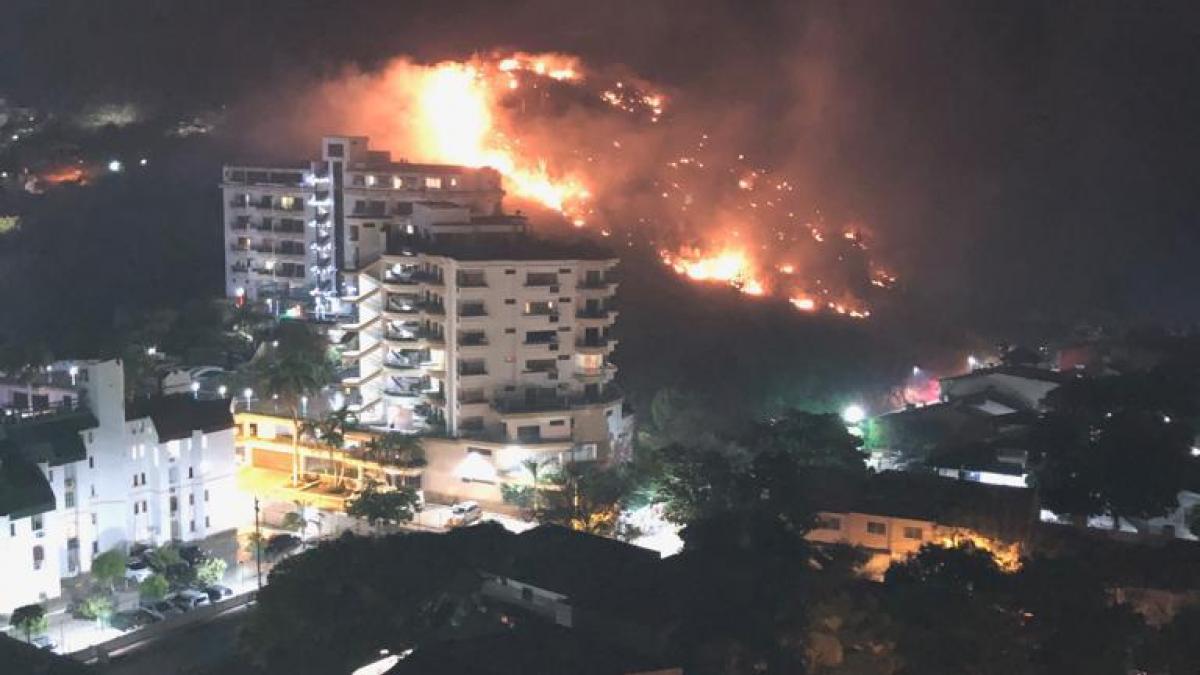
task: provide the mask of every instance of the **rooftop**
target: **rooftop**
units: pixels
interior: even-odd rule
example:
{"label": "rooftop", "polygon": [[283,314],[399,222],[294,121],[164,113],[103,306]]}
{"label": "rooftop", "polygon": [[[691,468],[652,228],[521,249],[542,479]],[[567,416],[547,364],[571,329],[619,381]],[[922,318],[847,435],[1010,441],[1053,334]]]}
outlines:
{"label": "rooftop", "polygon": [[127,421],[145,418],[151,418],[158,435],[159,442],[189,438],[194,431],[208,433],[233,428],[234,420],[230,408],[230,399],[197,399],[187,394],[174,395],[137,399],[127,403],[125,415]]}
{"label": "rooftop", "polygon": [[887,471],[877,474],[861,475],[826,469],[809,469],[804,477],[805,487],[816,508],[828,512],[857,513],[922,520],[946,526],[970,528],[986,535],[1010,541],[1028,540],[1037,515],[1036,495],[1032,490],[991,485],[942,477],[933,474]]}
{"label": "rooftop", "polygon": [[1032,366],[1014,365],[999,365],[985,368],[978,368],[970,372],[955,376],[941,378],[942,381],[953,381],[992,375],[1006,375],[1026,379],[1062,384],[1080,377],[1075,373],[1051,370]]}
{"label": "rooftop", "polygon": [[[622,578],[644,575],[658,563],[660,555],[653,551],[611,539],[573,530],[561,526],[546,524],[523,532],[512,540],[512,564],[505,576],[548,590],[557,592],[574,599],[605,592],[605,588]],[[578,570],[589,570],[588,575],[579,575]]]}
{"label": "rooftop", "polygon": [[86,448],[79,432],[99,427],[97,419],[87,410],[74,409],[53,414],[40,415],[0,425],[0,456],[7,453],[14,453],[27,461],[35,463],[47,463],[53,467],[86,459]]}
{"label": "rooftop", "polygon": [[457,260],[474,261],[521,261],[616,260],[617,256],[608,248],[586,240],[558,241],[522,236],[516,237],[482,238],[467,242],[437,243],[420,246],[420,251],[425,254],[441,256]]}

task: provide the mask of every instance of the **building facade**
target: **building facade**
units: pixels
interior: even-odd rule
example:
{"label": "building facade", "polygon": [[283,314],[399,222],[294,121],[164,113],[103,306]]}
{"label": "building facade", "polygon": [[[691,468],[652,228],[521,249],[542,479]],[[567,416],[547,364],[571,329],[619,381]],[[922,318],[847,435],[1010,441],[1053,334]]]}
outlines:
{"label": "building facade", "polygon": [[56,598],[61,594],[61,579],[89,571],[94,555],[135,543],[161,544],[170,541],[194,541],[235,529],[245,519],[235,484],[234,431],[228,401],[200,401],[186,395],[126,402],[124,394],[124,374],[120,360],[56,363],[46,375],[31,383],[0,382],[0,406],[4,411],[0,431],[0,565],[7,581],[0,588],[0,614],[20,605]]}
{"label": "building facade", "polygon": [[223,167],[222,187],[226,246],[226,295],[270,301],[272,311],[312,312],[319,316],[339,313],[343,274],[356,272],[364,262],[377,259],[380,253],[363,233],[403,221],[413,202],[436,201],[465,206],[475,215],[497,213],[503,194],[496,170],[392,161],[389,153],[370,150],[366,137],[328,137],[323,140],[320,159],[284,165],[237,164]]}

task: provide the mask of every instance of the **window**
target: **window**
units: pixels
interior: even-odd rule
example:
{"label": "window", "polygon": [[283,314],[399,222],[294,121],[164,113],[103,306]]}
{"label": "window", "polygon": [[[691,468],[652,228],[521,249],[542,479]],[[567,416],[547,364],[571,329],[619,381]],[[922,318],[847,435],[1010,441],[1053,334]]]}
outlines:
{"label": "window", "polygon": [[54,470],[49,468],[48,473],[48,479],[49,483],[54,481]]}
{"label": "window", "polygon": [[841,530],[841,521],[840,517],[830,516],[820,517],[817,522],[817,528],[827,530]]}
{"label": "window", "polygon": [[195,502],[195,495],[193,494],[189,494],[189,504],[190,506],[194,506]]}
{"label": "window", "polygon": [[93,558],[94,557],[99,554],[99,541],[93,541],[91,546]]}
{"label": "window", "polygon": [[191,520],[190,522],[189,520],[189,531],[194,533],[196,530],[195,520]]}
{"label": "window", "polygon": [[551,315],[555,313],[555,305],[554,301],[531,301],[525,303],[524,312],[527,315]]}
{"label": "window", "polygon": [[93,498],[97,497],[96,496],[96,492],[95,485],[91,485],[90,488],[90,496]]}
{"label": "window", "polygon": [[923,536],[922,529],[919,527],[903,527],[903,537],[907,539],[921,540]]}
{"label": "window", "polygon": [[355,242],[359,241],[359,229],[357,225],[350,225],[349,230],[349,241]]}
{"label": "window", "polygon": [[67,491],[64,495],[64,504],[65,508],[75,508],[75,491]]}
{"label": "window", "polygon": [[148,506],[147,501],[143,500],[141,503],[142,511],[144,512],[148,512]]}
{"label": "window", "polygon": [[210,527],[210,519],[207,515],[205,518],[205,527],[208,528]]}
{"label": "window", "polygon": [[140,504],[139,502],[135,502],[133,506],[134,506],[134,515],[138,515],[140,512]]}
{"label": "window", "polygon": [[144,472],[140,474],[141,481],[141,485],[145,486],[146,484],[146,476]]}
{"label": "window", "polygon": [[439,177],[426,177],[424,180],[424,184],[427,189],[440,189],[442,186],[442,179]]}
{"label": "window", "polygon": [[344,157],[344,145],[340,143],[332,143],[327,146],[327,153],[329,157],[335,157],[339,158]]}
{"label": "window", "polygon": [[169,500],[170,513],[175,514],[178,510],[178,498],[175,496],[171,496]]}
{"label": "window", "polygon": [[90,514],[90,520],[92,525],[95,526],[97,525],[97,516],[95,513],[91,513],[93,514]]}
{"label": "window", "polygon": [[[94,456],[89,456],[88,459],[88,465],[90,469],[94,469],[95,467]],[[90,441],[90,431],[89,433],[89,443]]]}
{"label": "window", "polygon": [[549,426],[565,426],[565,420],[552,420],[550,421],[549,422]]}
{"label": "window", "polygon": [[10,523],[10,537],[15,537],[16,535],[16,524],[14,523]]}
{"label": "window", "polygon": [[42,546],[38,545],[33,547],[33,568],[36,570],[40,570],[44,563],[44,550]]}
{"label": "window", "polygon": [[209,501],[209,491],[205,488],[204,495],[204,501],[207,502]]}
{"label": "window", "polygon": [[189,479],[194,478],[194,467],[189,467],[188,470],[188,475]]}
{"label": "window", "polygon": [[38,514],[31,517],[31,530],[35,533],[42,532],[44,523],[42,514]]}
{"label": "window", "polygon": [[139,479],[137,474],[133,474],[133,487],[138,487],[139,485]]}
{"label": "window", "polygon": [[375,187],[378,182],[376,175],[365,175],[365,183],[367,187]]}
{"label": "window", "polygon": [[886,535],[887,530],[885,522],[869,521],[867,524],[867,533],[875,535]]}

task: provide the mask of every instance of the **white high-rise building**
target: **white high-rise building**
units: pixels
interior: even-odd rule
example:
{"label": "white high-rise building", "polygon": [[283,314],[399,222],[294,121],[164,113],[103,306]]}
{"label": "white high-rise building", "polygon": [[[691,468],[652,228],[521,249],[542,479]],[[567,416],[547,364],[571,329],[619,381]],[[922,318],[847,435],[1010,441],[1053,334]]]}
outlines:
{"label": "white high-rise building", "polygon": [[372,248],[375,238],[366,235],[406,217],[415,203],[435,201],[467,207],[474,216],[498,213],[502,194],[499,174],[494,170],[393,161],[387,152],[370,151],[366,137],[328,137],[323,140],[321,159],[288,165],[232,165],[224,167],[222,184],[226,249],[226,294],[270,301],[274,312],[314,310],[318,316],[338,312],[343,273],[355,273],[363,263],[377,259],[381,251]]}
{"label": "white high-rise building", "polygon": [[61,362],[31,384],[0,379],[0,576],[0,614],[19,606],[60,596],[62,579],[90,570],[92,558],[100,552],[136,543],[161,544],[171,540],[194,541],[232,530],[251,517],[241,510],[235,483],[234,433],[228,400],[194,400],[189,394],[125,402],[124,375],[120,360]]}

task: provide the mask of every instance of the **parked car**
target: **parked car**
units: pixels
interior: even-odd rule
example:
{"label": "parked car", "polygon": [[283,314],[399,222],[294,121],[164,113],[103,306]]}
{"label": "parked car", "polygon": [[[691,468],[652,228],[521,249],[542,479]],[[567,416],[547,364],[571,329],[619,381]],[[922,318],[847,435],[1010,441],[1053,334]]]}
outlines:
{"label": "parked car", "polygon": [[210,604],[209,596],[205,593],[190,589],[184,589],[175,594],[171,600],[177,607],[186,612],[201,606],[205,606]]}
{"label": "parked car", "polygon": [[137,583],[141,583],[154,574],[154,570],[145,561],[139,557],[129,559],[126,565],[125,578],[133,581]]}
{"label": "parked car", "polygon": [[205,586],[199,590],[203,591],[209,598],[210,602],[215,603],[233,596],[233,590],[223,585],[216,584]]}
{"label": "parked car", "polygon": [[268,540],[264,548],[264,554],[270,558],[287,556],[299,551],[303,543],[299,537],[289,534],[279,534],[271,536]]}
{"label": "parked car", "polygon": [[110,624],[115,628],[122,631],[128,631],[137,629],[163,620],[163,616],[157,612],[144,608],[136,609],[138,610],[116,613],[111,619]]}
{"label": "parked car", "polygon": [[187,545],[179,548],[180,557],[189,565],[193,567],[202,561],[213,557],[210,552],[195,545]]}
{"label": "parked car", "polygon": [[34,646],[41,649],[53,652],[58,650],[58,645],[49,637],[45,635],[39,635],[32,638],[31,643]]}
{"label": "parked car", "polygon": [[451,513],[446,522],[446,527],[461,527],[473,524],[481,519],[483,514],[481,507],[476,502],[470,501],[455,504],[451,508]]}
{"label": "parked car", "polygon": [[156,601],[143,601],[142,608],[151,610],[164,618],[164,619],[183,614],[183,610],[178,607],[170,601],[165,599]]}

